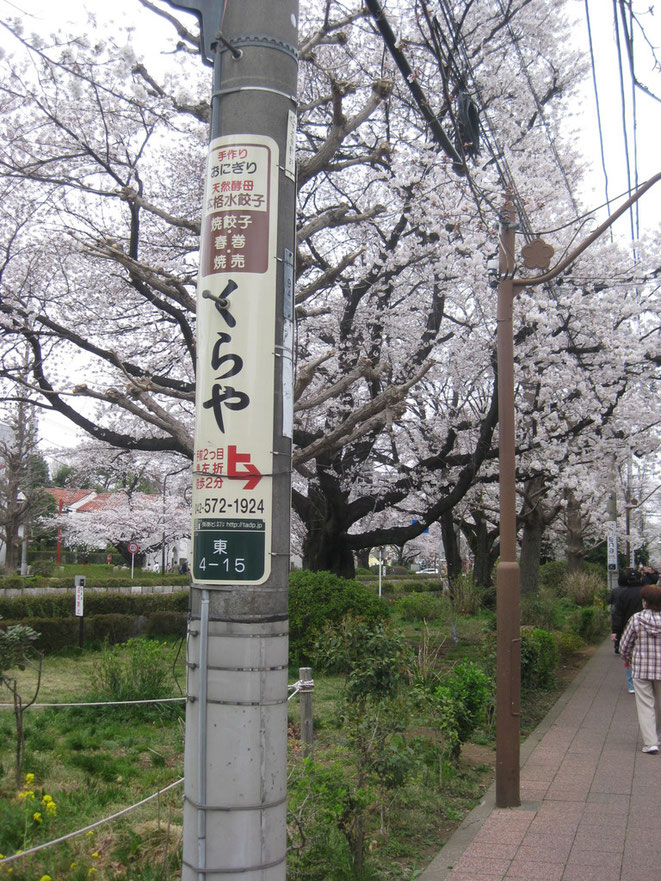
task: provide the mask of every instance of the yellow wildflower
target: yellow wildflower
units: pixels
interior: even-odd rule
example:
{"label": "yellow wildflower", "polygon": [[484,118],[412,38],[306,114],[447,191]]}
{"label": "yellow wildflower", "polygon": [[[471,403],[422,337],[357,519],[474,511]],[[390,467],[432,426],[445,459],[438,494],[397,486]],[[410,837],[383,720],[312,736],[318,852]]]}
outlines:
{"label": "yellow wildflower", "polygon": [[73,870],[75,867],[76,869],[77,864],[74,860],[70,865],[70,869]]}
{"label": "yellow wildflower", "polygon": [[95,867],[91,867],[88,871],[88,876],[91,877],[97,872],[97,869]]}
{"label": "yellow wildflower", "polygon": [[91,854],[91,855],[94,859],[98,859],[99,857],[99,853],[96,851]]}
{"label": "yellow wildflower", "polygon": [[35,779],[35,775],[31,773],[27,773],[25,778],[27,787],[31,786]]}
{"label": "yellow wildflower", "polygon": [[41,812],[38,812],[38,811],[33,813],[33,820],[39,824],[43,823],[42,822],[42,816]]}
{"label": "yellow wildflower", "polygon": [[41,877],[40,881],[52,881],[51,876],[47,874],[46,874]]}

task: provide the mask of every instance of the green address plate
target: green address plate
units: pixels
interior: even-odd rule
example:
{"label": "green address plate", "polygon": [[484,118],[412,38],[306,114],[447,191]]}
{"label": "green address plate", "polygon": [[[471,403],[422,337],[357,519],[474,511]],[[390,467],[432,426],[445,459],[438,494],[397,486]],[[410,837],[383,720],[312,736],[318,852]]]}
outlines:
{"label": "green address plate", "polygon": [[204,518],[194,520],[193,565],[193,580],[222,583],[257,582],[264,576],[266,532],[264,520],[250,519]]}

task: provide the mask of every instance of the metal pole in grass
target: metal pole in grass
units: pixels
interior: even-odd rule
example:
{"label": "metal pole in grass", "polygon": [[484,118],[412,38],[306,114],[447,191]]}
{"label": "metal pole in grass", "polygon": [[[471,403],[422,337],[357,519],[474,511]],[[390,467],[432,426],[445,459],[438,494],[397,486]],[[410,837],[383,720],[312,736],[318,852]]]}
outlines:
{"label": "metal pole in grass", "polygon": [[308,667],[299,668],[299,688],[301,723],[301,736],[303,757],[312,757],[313,753],[313,702],[314,682],[312,678],[312,670]]}
{"label": "metal pole in grass", "polygon": [[203,61],[213,67],[210,132],[206,166],[197,301],[197,355],[190,625],[186,725],[182,880],[191,881],[285,881],[286,836],[288,602],[293,391],[295,205],[295,162],[298,20],[298,0],[169,0],[172,6],[196,13],[201,25],[200,47]]}

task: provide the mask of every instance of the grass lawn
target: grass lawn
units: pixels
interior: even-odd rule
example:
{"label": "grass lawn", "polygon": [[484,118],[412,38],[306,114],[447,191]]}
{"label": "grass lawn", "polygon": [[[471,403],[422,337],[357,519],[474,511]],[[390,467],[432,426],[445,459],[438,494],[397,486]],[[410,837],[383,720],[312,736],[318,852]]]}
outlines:
{"label": "grass lawn", "polygon": [[[0,853],[8,855],[82,828],[164,788],[183,776],[184,703],[143,708],[125,707],[58,709],[30,709],[25,713],[27,752],[18,796],[14,778],[15,725],[12,711],[0,710]],[[476,732],[455,763],[440,764],[435,731],[427,727],[424,719],[414,717],[400,740],[400,749],[416,749],[416,759],[405,779],[366,810],[366,879],[405,881],[427,864],[492,782],[495,762],[494,732],[489,725]],[[181,786],[120,819],[57,846],[0,867],[0,878],[39,881],[46,875],[54,881],[172,881],[180,877]],[[335,780],[350,778],[356,762],[347,747],[344,726],[340,716],[344,676],[321,675],[314,671],[315,760],[328,794]],[[478,658],[484,635],[492,626],[492,614],[458,618],[454,623],[443,619],[431,626],[403,622],[407,639],[416,651],[419,667],[429,664],[448,671],[460,658]],[[84,701],[94,696],[93,680],[103,665],[104,651],[85,649],[77,653],[45,657],[39,703]],[[291,874],[292,881],[342,881],[347,844],[330,834],[320,850],[320,866],[326,858],[327,874]],[[298,701],[289,703],[291,784],[292,798],[296,798],[296,776],[306,774],[298,734]],[[175,669],[176,679],[184,689],[185,659],[178,641],[170,638],[155,645],[165,670]],[[558,689],[541,693],[523,704],[522,730],[528,731],[541,719],[558,694]],[[585,659],[579,656],[561,671],[561,688]],[[34,674],[18,672],[19,689],[28,697]],[[299,670],[290,670],[289,682],[297,680]],[[172,679],[169,695],[180,696]],[[44,796],[51,797],[56,807],[50,810]],[[27,785],[24,774],[35,775]]]}

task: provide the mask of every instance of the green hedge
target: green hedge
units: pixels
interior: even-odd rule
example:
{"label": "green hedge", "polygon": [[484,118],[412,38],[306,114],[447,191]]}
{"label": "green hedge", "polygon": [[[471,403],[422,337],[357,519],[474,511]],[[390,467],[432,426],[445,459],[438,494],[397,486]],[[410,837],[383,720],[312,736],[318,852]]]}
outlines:
{"label": "green hedge", "polygon": [[[170,594],[133,594],[85,592],[84,601],[85,616],[117,613],[133,615],[149,615],[157,611],[187,612],[188,608],[189,591],[178,591]],[[63,594],[23,595],[19,597],[0,598],[0,617],[10,619],[74,617],[74,593]]]}
{"label": "green hedge", "polygon": [[[174,586],[188,586],[190,582],[189,575],[170,575],[162,576],[158,573],[145,573],[141,572],[132,581],[128,575],[101,577],[96,576],[89,578],[86,587],[113,588],[128,587],[141,583],[149,585],[165,583]],[[9,589],[54,588],[58,589],[74,587],[72,576],[63,577],[25,576],[14,575],[0,578],[0,588]],[[84,570],[80,574],[85,575]]]}
{"label": "green hedge", "polygon": [[[116,613],[86,616],[83,619],[83,638],[85,644],[108,642],[112,644],[125,642],[136,635],[146,635],[152,637],[159,637],[167,635],[184,635],[186,631],[187,613],[172,611],[156,611],[148,616]],[[80,619],[75,617],[38,617],[30,619],[30,626],[40,635],[33,645],[45,654],[78,647],[80,638]],[[3,619],[0,623],[1,629],[23,622]]]}
{"label": "green hedge", "polygon": [[173,635],[182,636],[186,634],[188,616],[186,612],[176,611],[157,611],[150,614],[147,620],[146,635],[152,637],[158,637],[168,635]]}

